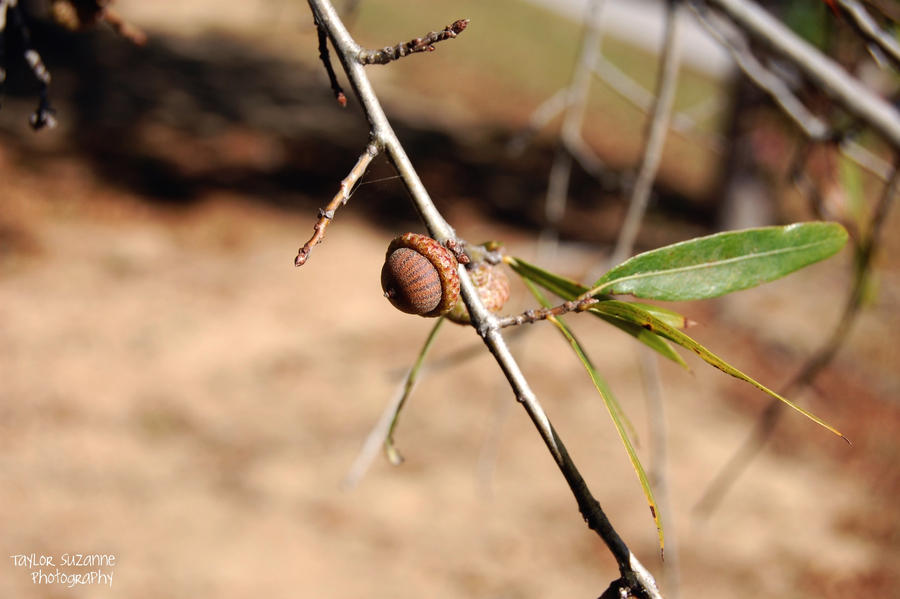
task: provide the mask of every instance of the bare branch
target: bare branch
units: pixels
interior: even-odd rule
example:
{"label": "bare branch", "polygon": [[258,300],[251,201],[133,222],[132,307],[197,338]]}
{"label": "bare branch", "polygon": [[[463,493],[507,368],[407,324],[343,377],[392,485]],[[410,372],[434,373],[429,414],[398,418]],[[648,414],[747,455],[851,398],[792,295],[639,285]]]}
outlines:
{"label": "bare branch", "polygon": [[[653,108],[654,95],[601,54],[594,69],[595,75],[613,91],[645,113]],[[706,135],[698,134],[698,114],[704,117],[720,107],[721,101],[715,96],[710,96],[697,104],[689,110],[674,112],[671,119],[671,129],[685,136],[701,137],[699,140],[716,150],[720,149],[724,142],[721,136],[713,134]]]}
{"label": "bare branch", "polygon": [[498,319],[498,326],[502,328],[524,324],[531,324],[548,318],[562,315],[569,312],[581,312],[587,310],[600,301],[595,298],[585,298],[587,299],[567,301],[558,306],[550,308],[532,309],[526,311],[518,315],[503,317]]}
{"label": "bare branch", "polygon": [[328,205],[324,208],[319,210],[319,218],[314,227],[314,234],[298,251],[293,264],[298,267],[305,264],[313,247],[323,241],[325,230],[334,217],[336,210],[347,203],[353,186],[365,172],[371,162],[378,153],[378,148],[374,143],[370,143],[366,148],[348,175],[342,181],[338,191]]}
{"label": "bare branch", "polygon": [[454,38],[460,33],[465,30],[469,23],[469,19],[460,19],[447,26],[443,30],[436,32],[432,31],[421,38],[415,38],[407,42],[398,44],[392,47],[386,47],[379,50],[362,50],[358,55],[358,59],[363,65],[374,64],[385,64],[414,53],[423,52],[429,52],[434,50],[434,44],[444,40]]}
{"label": "bare branch", "polygon": [[838,4],[849,17],[859,33],[871,43],[875,44],[892,62],[895,68],[900,67],[900,45],[894,37],[882,29],[872,16],[868,13],[862,4],[855,0],[837,0]]}
{"label": "bare branch", "polygon": [[[807,137],[815,141],[833,141],[835,134],[827,123],[809,111],[788,86],[783,79],[764,66],[751,51],[744,36],[738,31],[717,20],[713,19],[693,3],[692,8],[696,17],[709,33],[729,50],[738,66],[750,80],[770,96],[783,111]],[[851,139],[841,139],[838,147],[845,157],[883,181],[887,181],[891,172],[891,165]]]}
{"label": "bare branch", "polygon": [[879,179],[884,182],[888,181],[892,171],[891,164],[874,154],[864,147],[854,141],[849,139],[845,139],[840,142],[839,147],[844,156],[865,170],[874,175]]}
{"label": "bare branch", "polygon": [[563,111],[567,106],[569,98],[566,87],[556,91],[551,97],[546,100],[532,113],[527,126],[510,140],[506,149],[511,155],[516,155],[522,152],[535,134]]}
{"label": "bare branch", "polygon": [[[516,398],[526,410],[567,482],[589,527],[600,535],[616,559],[622,578],[628,586],[646,597],[657,598],[661,597],[651,574],[641,565],[612,526],[575,466],[511,353],[498,327],[497,318],[485,308],[464,266],[459,271],[462,297],[474,327],[500,366]],[[407,188],[416,209],[431,235],[441,243],[456,239],[455,232],[436,208],[389,123],[365,73],[364,66],[360,59],[360,48],[349,34],[328,0],[307,0],[317,22],[326,29],[332,44],[361,103],[370,125],[372,141],[386,152]]]}
{"label": "bare branch", "polygon": [[782,78],[773,73],[757,60],[750,49],[745,38],[739,31],[727,28],[726,24],[711,18],[693,6],[695,16],[711,35],[728,49],[737,64],[748,78],[769,95],[793,122],[811,139],[819,141],[827,139],[830,134],[828,125],[809,111],[795,95]]}
{"label": "bare branch", "polygon": [[[546,224],[542,237],[549,238],[555,243],[559,224],[564,215],[567,202],[573,157],[570,148],[578,143],[582,154],[593,155],[584,152],[584,143],[581,136],[592,72],[598,55],[601,36],[598,20],[603,0],[591,0],[588,5],[585,21],[585,30],[578,59],[569,85],[565,91],[566,98],[564,118],[560,135],[561,144],[556,151],[550,173],[544,207]],[[599,159],[587,162],[595,167]]]}
{"label": "bare branch", "polygon": [[788,59],[800,69],[814,82],[847,110],[857,116],[886,138],[895,149],[900,149],[900,112],[884,100],[863,86],[832,60],[818,51],[751,0],[704,0],[705,4],[715,7],[727,15],[734,23],[753,37]]}
{"label": "bare branch", "polygon": [[647,206],[652,188],[661,159],[675,95],[680,59],[679,20],[684,9],[680,0],[670,0],[668,4],[667,20],[659,74],[657,96],[648,131],[644,155],[632,193],[628,210],[612,255],[612,264],[617,264],[631,255],[636,237]]}

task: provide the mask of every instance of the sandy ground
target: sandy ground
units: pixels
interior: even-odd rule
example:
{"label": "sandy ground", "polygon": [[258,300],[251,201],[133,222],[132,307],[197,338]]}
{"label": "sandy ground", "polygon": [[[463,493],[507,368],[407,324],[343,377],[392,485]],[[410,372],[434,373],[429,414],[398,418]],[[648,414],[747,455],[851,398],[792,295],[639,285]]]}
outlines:
{"label": "sandy ground", "polygon": [[[561,477],[493,362],[470,330],[447,325],[400,426],[396,440],[407,461],[396,469],[379,457],[358,487],[344,490],[340,483],[429,330],[430,322],[398,313],[381,296],[378,281],[385,246],[398,229],[361,208],[382,193],[374,186],[354,197],[302,270],[291,266],[295,250],[311,232],[319,190],[298,208],[265,201],[258,189],[198,188],[189,202],[168,204],[116,179],[57,137],[24,138],[9,132],[25,104],[4,105],[4,141],[0,146],[0,397],[0,598],[480,597],[484,598],[597,597],[618,572],[603,543],[585,528]],[[691,511],[714,475],[745,436],[767,399],[689,356],[692,372],[660,363],[665,399],[669,496],[667,562],[661,564],[646,503],[610,420],[583,370],[554,330],[535,324],[512,347],[589,485],[626,541],[659,578],[671,598],[680,587],[682,597],[897,597],[900,538],[898,441],[897,261],[879,260],[879,292],[836,361],[799,400],[849,435],[853,448],[794,414],[784,419],[774,439],[710,518],[697,518]],[[844,253],[833,260],[729,301],[676,306],[694,320],[696,337],[751,374],[777,388],[825,337],[840,310],[850,256]],[[232,127],[209,143],[171,135],[172,126],[145,125],[186,175],[232,163],[265,171],[271,161],[316,155],[316,146],[272,159],[271,131]],[[645,465],[653,467],[638,355],[632,339],[585,316],[570,319],[635,424]],[[63,554],[114,555],[111,585],[34,584],[37,571],[8,557],[21,554],[54,560],[43,572],[86,573],[98,568],[65,566]],[[449,206],[461,234],[468,239],[502,238],[511,253],[533,259],[535,233]],[[588,271],[602,257],[595,248],[563,245],[555,266],[574,275]],[[525,292],[516,286],[510,310],[528,307]],[[360,149],[353,147],[339,163],[351,164]],[[898,241],[890,238],[884,255],[894,256]]]}
{"label": "sandy ground", "polygon": [[[190,209],[155,208],[84,181],[65,204],[56,199],[63,189],[76,189],[81,172],[59,164],[54,180],[6,170],[6,212],[21,240],[4,251],[0,303],[3,313],[0,517],[5,555],[96,553],[116,555],[113,588],[33,585],[28,568],[5,564],[0,572],[0,597],[476,596],[483,597],[596,596],[615,573],[602,544],[584,528],[562,481],[490,358],[484,355],[427,372],[397,434],[408,462],[395,470],[380,459],[355,491],[340,490],[340,481],[430,325],[394,311],[377,292],[381,255],[389,235],[346,213],[301,271],[291,265],[293,251],[311,223],[311,215],[287,214],[231,197],[212,197]],[[880,593],[896,574],[896,514],[883,486],[866,472],[896,452],[896,437],[881,431],[877,449],[862,440],[851,450],[800,418],[789,418],[775,447],[758,459],[718,513],[703,523],[690,518],[690,508],[723,460],[745,433],[764,399],[751,391],[739,406],[722,398],[741,388],[693,360],[694,375],[663,364],[669,437],[670,535],[681,564],[683,596],[834,596],[827,589],[870,588]],[[514,347],[552,418],[610,516],[645,562],[660,573],[651,519],[613,428],[578,364],[548,327],[534,326]],[[636,353],[627,337],[586,321],[578,328],[646,440]],[[801,352],[792,349],[774,364],[753,365],[765,350],[743,345],[748,336],[734,328],[738,340],[718,344],[730,359],[781,380]],[[470,331],[445,328],[433,363],[477,344]],[[811,404],[821,415],[853,429],[853,411],[818,401]],[[797,287],[831,286],[837,265],[802,275]],[[853,381],[856,406],[872,410],[864,381]],[[527,237],[505,230],[513,250],[528,252]],[[706,320],[712,312],[695,308],[692,317]],[[759,305],[790,292],[783,287]]]}

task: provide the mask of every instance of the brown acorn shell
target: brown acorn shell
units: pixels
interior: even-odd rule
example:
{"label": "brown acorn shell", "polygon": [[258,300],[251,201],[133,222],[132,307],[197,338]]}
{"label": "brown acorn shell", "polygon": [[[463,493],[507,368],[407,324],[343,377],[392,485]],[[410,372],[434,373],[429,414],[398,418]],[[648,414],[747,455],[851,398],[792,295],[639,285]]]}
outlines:
{"label": "brown acorn shell", "polygon": [[406,233],[394,239],[387,248],[385,264],[382,271],[382,287],[388,300],[401,311],[428,317],[435,317],[443,315],[450,311],[459,299],[459,285],[458,262],[451,252],[434,239],[424,235],[413,233]]}
{"label": "brown acorn shell", "polygon": [[[478,291],[480,299],[488,310],[495,313],[501,310],[510,296],[510,287],[509,280],[505,272],[498,266],[483,262],[467,270]],[[446,316],[452,321],[461,324],[467,324],[471,321],[468,311],[461,298]]]}

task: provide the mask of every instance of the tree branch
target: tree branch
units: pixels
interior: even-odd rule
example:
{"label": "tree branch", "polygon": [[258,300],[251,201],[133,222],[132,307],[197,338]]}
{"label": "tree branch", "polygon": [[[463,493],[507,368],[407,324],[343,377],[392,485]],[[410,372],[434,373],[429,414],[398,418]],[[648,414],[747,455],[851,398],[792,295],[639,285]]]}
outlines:
{"label": "tree branch", "polygon": [[434,44],[444,40],[454,38],[460,33],[465,30],[469,23],[469,19],[460,19],[447,26],[443,30],[436,32],[432,31],[421,38],[415,38],[407,42],[398,44],[392,47],[386,47],[379,50],[361,50],[358,56],[359,61],[363,64],[385,64],[414,53],[423,52],[429,52],[434,50]]}
{"label": "tree branch", "polygon": [[500,328],[504,328],[524,324],[532,324],[536,322],[550,318],[552,316],[559,316],[569,312],[581,312],[587,310],[592,306],[600,302],[596,298],[591,297],[585,299],[568,301],[552,308],[530,309],[518,315],[502,317],[498,319],[497,323]]}
{"label": "tree branch", "polygon": [[375,143],[370,143],[363,152],[349,174],[341,182],[339,190],[326,207],[319,210],[319,219],[314,227],[314,234],[298,251],[293,264],[298,267],[305,264],[313,247],[321,243],[324,238],[325,230],[333,219],[338,208],[346,204],[349,199],[353,186],[365,172],[372,161],[378,153],[378,149]]}
{"label": "tree branch", "polygon": [[806,42],[752,0],[703,0],[701,4],[712,6],[723,12],[739,27],[753,37],[789,60],[824,91],[847,110],[861,119],[886,138],[895,149],[900,149],[900,113],[887,102],[866,88],[833,61]]}
{"label": "tree branch", "polygon": [[893,64],[895,69],[900,67],[900,45],[895,38],[881,28],[875,20],[866,10],[862,4],[855,0],[836,0],[841,8],[850,18],[856,30],[867,40],[878,47]]}
{"label": "tree branch", "polygon": [[745,38],[739,31],[729,31],[723,23],[718,23],[693,6],[695,16],[708,32],[728,50],[738,66],[754,84],[768,94],[789,118],[810,138],[817,141],[823,141],[829,137],[830,129],[827,124],[809,111],[806,107],[794,94],[782,78],[771,72],[753,55]]}
{"label": "tree branch", "polygon": [[[745,38],[741,33],[710,17],[703,9],[692,2],[691,6],[695,16],[702,26],[731,53],[737,65],[750,80],[770,96],[783,111],[807,137],[816,142],[834,141],[838,137],[827,123],[807,109],[783,80],[760,62],[752,52]],[[843,137],[838,144],[838,148],[845,157],[885,182],[890,178],[891,165],[848,137]]]}
{"label": "tree branch", "polygon": [[[523,406],[535,425],[558,467],[565,477],[590,528],[597,531],[615,557],[622,577],[632,591],[654,599],[661,597],[652,576],[640,563],[617,534],[575,466],[511,353],[499,329],[496,317],[485,308],[465,268],[459,268],[462,298],[467,308],[473,325],[505,375],[516,398]],[[431,235],[441,243],[456,239],[455,232],[436,208],[389,123],[366,75],[360,57],[360,48],[349,34],[328,0],[307,0],[317,22],[326,30],[351,84],[362,105],[369,123],[372,142],[385,151],[407,188],[414,206]]]}

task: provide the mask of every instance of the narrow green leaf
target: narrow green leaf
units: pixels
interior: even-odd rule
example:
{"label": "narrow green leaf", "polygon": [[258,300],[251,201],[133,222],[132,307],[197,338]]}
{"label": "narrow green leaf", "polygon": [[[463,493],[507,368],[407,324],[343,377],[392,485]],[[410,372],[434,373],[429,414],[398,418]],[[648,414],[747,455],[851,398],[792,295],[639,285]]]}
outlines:
{"label": "narrow green leaf", "polygon": [[[567,301],[575,299],[588,291],[587,287],[514,257],[507,256],[503,258],[510,267],[526,281],[532,281],[563,299]],[[653,333],[631,323],[618,318],[610,317],[591,311],[597,316],[637,339],[663,356],[679,364],[687,369],[687,365],[678,353],[663,339]]]}
{"label": "narrow green leaf", "polygon": [[[657,530],[661,553],[664,549],[664,535],[659,511],[650,485],[649,480],[626,430],[626,426],[631,427],[621,407],[605,381],[599,374],[580,344],[561,317],[552,316],[547,319],[553,323],[569,343],[590,376],[610,415],[621,439],[647,499]],[[534,284],[526,278],[525,283],[543,307],[552,307],[552,305]]]}
{"label": "narrow green leaf", "polygon": [[712,298],[774,280],[798,269],[831,256],[844,246],[848,234],[840,224],[825,222],[808,222],[779,227],[771,227],[725,232],[686,241],[637,255],[609,271],[594,284],[589,294],[625,294],[643,298],[677,301]]}
{"label": "narrow green leaf", "polygon": [[602,312],[590,309],[589,312],[635,338],[660,354],[689,370],[689,366],[679,354],[672,347],[667,341],[653,332],[631,322],[617,317],[611,316]]}
{"label": "narrow green leaf", "polygon": [[430,349],[445,318],[440,316],[432,328],[423,345],[414,364],[407,374],[403,389],[403,394],[396,406],[384,442],[384,450],[390,462],[394,465],[398,465],[403,462],[403,458],[394,446],[393,435],[401,412],[416,382],[425,358]]}
{"label": "narrow green leaf", "polygon": [[515,272],[524,278],[534,282],[556,295],[565,300],[573,300],[586,292],[588,288],[576,282],[553,273],[514,257],[507,256],[503,259]]}
{"label": "narrow green leaf", "polygon": [[672,310],[660,306],[638,302],[631,302],[633,306],[637,306],[658,318],[667,324],[677,329],[684,329],[687,325],[687,319],[682,315]]}
{"label": "narrow green leaf", "polygon": [[732,376],[748,383],[784,403],[813,421],[849,442],[847,438],[835,428],[813,414],[802,408],[768,388],[729,364],[687,335],[631,303],[614,300],[600,302],[592,307],[590,311],[596,311],[631,322],[643,328],[654,332],[695,353],[702,359],[716,368]]}

